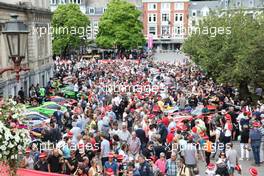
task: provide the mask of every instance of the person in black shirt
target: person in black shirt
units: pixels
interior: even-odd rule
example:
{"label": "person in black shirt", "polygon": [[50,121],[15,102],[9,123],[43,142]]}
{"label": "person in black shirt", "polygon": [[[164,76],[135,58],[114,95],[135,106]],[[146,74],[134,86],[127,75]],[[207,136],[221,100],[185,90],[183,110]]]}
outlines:
{"label": "person in black shirt", "polygon": [[[244,125],[242,130],[240,134],[241,136],[240,142],[241,150],[241,156],[240,160],[244,160],[245,159],[249,160],[249,143],[248,145],[249,139],[249,130],[248,125]],[[247,158],[244,158],[245,157]]]}
{"label": "person in black shirt", "polygon": [[151,159],[151,157],[155,157],[155,153],[154,149],[153,144],[152,142],[149,142],[147,146],[148,147],[144,149],[142,153],[146,158],[147,159]]}
{"label": "person in black shirt", "polygon": [[65,159],[66,169],[66,173],[64,173],[69,175],[75,173],[76,169],[77,171],[78,164],[78,160],[76,156],[76,152],[75,150],[71,150],[71,158],[66,160]]}
{"label": "person in black shirt", "polygon": [[61,173],[62,169],[61,167],[60,158],[61,157],[59,153],[58,149],[54,149],[52,154],[49,156],[48,161],[48,172],[59,173]]}

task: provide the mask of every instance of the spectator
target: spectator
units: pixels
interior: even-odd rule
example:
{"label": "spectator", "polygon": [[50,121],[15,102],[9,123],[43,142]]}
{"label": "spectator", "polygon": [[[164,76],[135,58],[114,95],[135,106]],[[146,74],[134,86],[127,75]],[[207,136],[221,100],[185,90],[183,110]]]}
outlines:
{"label": "spectator", "polygon": [[34,166],[34,169],[37,170],[44,172],[48,172],[48,163],[46,157],[46,153],[42,152],[44,153],[42,153],[39,155],[39,159]]}
{"label": "spectator", "polygon": [[259,129],[258,128],[260,127],[260,123],[258,122],[254,122],[253,124],[253,128],[254,129],[250,130],[249,138],[249,142],[251,145],[253,152],[254,159],[255,161],[255,165],[258,166],[260,165],[260,147],[262,135]]}
{"label": "spectator", "polygon": [[139,167],[139,172],[141,176],[152,176],[154,175],[152,170],[150,166],[147,161],[146,161],[144,156],[143,155],[139,155],[138,159],[139,161],[140,166]]}
{"label": "spectator", "polygon": [[173,176],[177,175],[177,169],[178,171],[176,160],[177,156],[178,155],[174,152],[171,153],[171,158],[166,161],[166,168],[165,172],[166,170],[166,175],[169,176]]}
{"label": "spectator", "polygon": [[49,156],[47,162],[48,160],[48,172],[56,173],[60,173],[62,172],[62,168],[61,165],[62,165],[60,161],[61,156],[58,149],[53,149],[53,151],[51,155]]}

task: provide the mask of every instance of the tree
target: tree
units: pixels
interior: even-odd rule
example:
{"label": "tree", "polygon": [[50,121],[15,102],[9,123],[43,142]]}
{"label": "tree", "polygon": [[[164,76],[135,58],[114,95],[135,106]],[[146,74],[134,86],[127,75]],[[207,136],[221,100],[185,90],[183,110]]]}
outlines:
{"label": "tree", "polygon": [[104,48],[115,48],[120,51],[124,51],[126,49],[131,49],[136,47],[141,46],[145,43],[145,39],[143,33],[143,27],[142,23],[139,18],[141,13],[133,4],[128,2],[124,0],[111,0],[107,7],[107,9],[101,18],[99,24],[99,31],[97,35],[96,41],[97,45],[98,45]]}
{"label": "tree", "polygon": [[264,39],[264,25],[263,16],[259,16],[255,18],[247,15],[242,11],[237,12],[229,12],[222,16],[216,14],[212,14],[199,23],[198,29],[208,29],[201,32],[193,32],[185,41],[183,45],[183,50],[191,56],[192,60],[204,70],[211,77],[219,83],[230,83],[238,87],[240,91],[240,95],[248,95],[249,93],[248,85],[252,83],[258,82],[263,75],[264,61],[263,63],[264,55],[263,41]]}
{"label": "tree", "polygon": [[59,5],[52,17],[53,37],[54,37],[53,42],[53,53],[56,54],[62,54],[64,57],[69,49],[75,49],[79,47],[81,43],[85,43],[87,31],[86,29],[90,22],[87,16],[81,12],[80,7],[76,4],[69,3],[71,4],[67,4]]}

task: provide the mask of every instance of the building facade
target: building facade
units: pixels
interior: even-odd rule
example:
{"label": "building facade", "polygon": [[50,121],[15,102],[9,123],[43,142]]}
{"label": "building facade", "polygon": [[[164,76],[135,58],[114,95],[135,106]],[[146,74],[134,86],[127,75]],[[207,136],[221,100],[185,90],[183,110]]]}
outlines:
{"label": "building facade", "polygon": [[[51,10],[53,12],[54,12],[59,4],[74,3],[79,5],[82,12],[88,16],[90,20],[90,24],[89,28],[90,28],[87,38],[90,40],[95,40],[98,32],[99,26],[99,22],[100,18],[103,14],[107,8],[107,4],[108,4],[110,0],[50,0]],[[142,10],[142,1],[140,0],[128,0],[128,2],[135,4],[136,7],[140,10]]]}
{"label": "building facade", "polygon": [[9,0],[8,3],[4,0],[0,0],[0,67],[3,68],[13,65],[12,61],[8,57],[7,51],[8,51],[4,38],[4,36],[1,32],[3,29],[4,23],[11,19],[10,14],[18,14],[18,20],[20,20],[27,24],[30,32],[28,36],[27,50],[25,59],[22,61],[22,65],[30,67],[30,71],[20,73],[20,79],[18,83],[15,79],[15,75],[11,72],[6,72],[0,75],[0,96],[6,97],[16,95],[22,86],[27,96],[30,85],[34,84],[38,84],[42,87],[47,85],[49,78],[53,76],[52,66],[53,66],[51,46],[51,36],[47,34],[40,35],[40,27],[49,27],[51,20],[51,12],[47,0]]}
{"label": "building facade", "polygon": [[245,14],[252,16],[253,18],[264,11],[264,0],[219,0],[219,6],[223,15],[227,10],[232,11],[237,11],[241,9],[245,12]]}
{"label": "building facade", "polygon": [[190,4],[189,0],[143,0],[143,14],[144,34],[146,38],[150,35],[152,35],[153,39],[154,48],[165,50],[174,50],[181,47],[180,46],[187,35],[188,22],[189,8]]}
{"label": "building facade", "polygon": [[200,23],[198,22],[204,18],[204,17],[208,16],[211,11],[217,11],[219,8],[219,2],[217,1],[196,1],[194,2],[190,2],[189,15],[189,28],[192,29]]}

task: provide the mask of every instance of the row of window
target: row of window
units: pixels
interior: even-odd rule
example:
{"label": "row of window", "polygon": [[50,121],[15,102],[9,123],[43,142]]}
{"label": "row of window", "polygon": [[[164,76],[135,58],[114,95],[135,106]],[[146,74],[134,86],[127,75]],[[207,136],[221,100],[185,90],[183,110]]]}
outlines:
{"label": "row of window", "polygon": [[52,5],[59,4],[63,4],[70,3],[81,4],[81,0],[50,0],[50,4],[54,4]]}
{"label": "row of window", "polygon": [[87,9],[87,13],[91,15],[98,14],[103,14],[106,10],[106,8],[96,8],[90,7]]}
{"label": "row of window", "polygon": [[[174,3],[174,9],[177,10],[184,10],[184,3]],[[171,3],[161,3],[161,10],[170,10],[170,7]],[[157,3],[148,3],[148,10],[157,10]]]}
{"label": "row of window", "polygon": [[[149,13],[151,14],[148,14],[148,22],[150,22],[155,23],[157,20],[157,14],[153,13]],[[182,13],[178,13],[174,15],[174,21],[177,22],[182,22],[183,20],[184,15]],[[161,17],[162,22],[169,22],[170,20],[170,14],[168,13],[163,13],[162,15],[162,19]]]}
{"label": "row of window", "polygon": [[[184,34],[184,31],[182,26],[174,26],[173,30],[173,34],[179,35],[182,34],[180,35]],[[165,36],[170,34],[170,27],[168,26],[161,26],[161,35],[164,35]],[[154,35],[154,36],[157,35],[157,27],[155,26],[150,26],[148,29],[148,33]]]}

